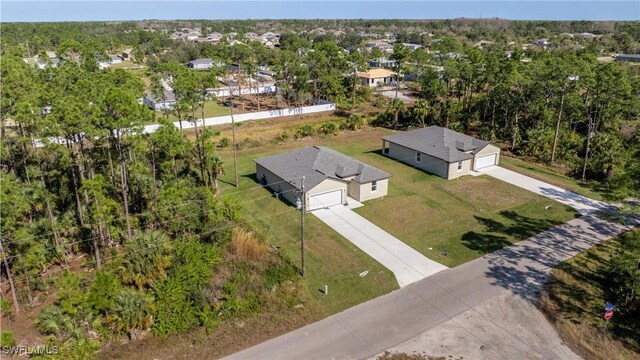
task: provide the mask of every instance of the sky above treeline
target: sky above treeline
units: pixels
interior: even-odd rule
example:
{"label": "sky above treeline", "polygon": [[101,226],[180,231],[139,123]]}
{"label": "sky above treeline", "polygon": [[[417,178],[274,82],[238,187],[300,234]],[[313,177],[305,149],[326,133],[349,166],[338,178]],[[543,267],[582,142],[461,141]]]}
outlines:
{"label": "sky above treeline", "polygon": [[43,0],[39,1],[21,0],[0,0],[0,22],[104,21],[159,19],[165,20],[182,19],[387,19],[444,19],[465,17],[470,18],[499,18],[517,20],[640,20],[640,0],[630,1],[522,1],[514,0],[492,1],[426,1],[422,0],[406,1],[385,1],[367,0],[345,1],[340,0],[326,1],[309,0],[287,1],[246,1],[242,0],[228,1],[157,1],[153,0],[117,1],[84,0],[70,1]]}

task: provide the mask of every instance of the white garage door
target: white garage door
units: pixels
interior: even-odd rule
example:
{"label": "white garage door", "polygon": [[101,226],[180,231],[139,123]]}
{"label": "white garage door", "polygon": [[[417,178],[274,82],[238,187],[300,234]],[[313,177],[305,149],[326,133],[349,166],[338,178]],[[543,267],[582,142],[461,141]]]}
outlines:
{"label": "white garage door", "polygon": [[332,191],[310,196],[308,205],[306,210],[313,210],[330,206],[342,204],[342,189]]}
{"label": "white garage door", "polygon": [[491,154],[489,155],[488,155],[476,158],[475,163],[475,170],[477,170],[491,166],[496,165],[496,154]]}

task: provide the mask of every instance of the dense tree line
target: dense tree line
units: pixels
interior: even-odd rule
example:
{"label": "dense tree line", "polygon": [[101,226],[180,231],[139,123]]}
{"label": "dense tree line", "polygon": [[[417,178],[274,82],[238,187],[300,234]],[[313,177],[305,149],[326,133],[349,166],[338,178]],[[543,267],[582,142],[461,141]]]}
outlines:
{"label": "dense tree line", "polygon": [[[406,54],[401,63],[401,72],[418,74],[416,83],[422,97],[410,110],[400,101],[391,101],[386,113],[381,114],[380,121],[391,126],[423,126],[427,124],[437,124],[465,132],[476,132],[482,137],[503,143],[511,151],[533,157],[545,162],[565,164],[580,178],[584,169],[586,179],[600,181],[620,191],[619,196],[627,195],[638,196],[638,156],[640,133],[638,127],[640,96],[640,78],[633,68],[622,67],[617,63],[601,63],[590,53],[558,52],[539,52],[528,62],[523,62],[519,53],[509,58],[502,52],[485,52],[476,48],[461,46],[455,54],[434,60],[417,52]],[[588,137],[590,146],[585,170],[583,167]],[[399,60],[401,52],[395,52]]]}
{"label": "dense tree line", "polygon": [[[39,304],[51,288],[56,288],[54,304],[45,308],[36,320],[37,328],[63,349],[63,354],[80,358],[95,351],[101,341],[126,335],[131,338],[150,327],[157,336],[165,336],[200,325],[211,327],[228,316],[257,311],[275,297],[270,288],[296,276],[293,266],[268,249],[238,218],[239,204],[219,196],[212,174],[222,172],[222,162],[215,154],[216,134],[198,128],[198,141],[192,142],[168,121],[161,119],[161,127],[151,135],[140,132],[143,123],[153,121],[155,115],[138,101],[144,91],[141,79],[122,69],[93,71],[86,69],[81,61],[63,61],[57,69],[37,70],[16,57],[2,56],[1,155],[0,259],[2,263],[3,314],[18,318],[25,309]],[[227,275],[217,276],[219,283],[210,281],[217,272]],[[228,277],[244,271],[245,277]]]}

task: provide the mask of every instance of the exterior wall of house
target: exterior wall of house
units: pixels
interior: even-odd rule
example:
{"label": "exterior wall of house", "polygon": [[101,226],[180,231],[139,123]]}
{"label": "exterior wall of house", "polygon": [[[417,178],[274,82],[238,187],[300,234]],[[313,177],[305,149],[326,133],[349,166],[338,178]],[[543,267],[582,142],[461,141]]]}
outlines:
{"label": "exterior wall of house", "polygon": [[397,144],[388,142],[389,146],[388,151],[388,156],[407,164],[418,168],[427,172],[435,174],[444,178],[448,178],[448,163],[443,160],[421,153],[421,162],[416,162],[416,151]]}
{"label": "exterior wall of house", "polygon": [[387,77],[383,78],[376,78],[372,79],[366,78],[360,78],[361,85],[367,85],[370,87],[377,87],[379,83],[380,84],[392,84],[395,78],[391,77]]}
{"label": "exterior wall of house", "polygon": [[362,184],[354,182],[349,183],[349,196],[361,202],[376,198],[382,197],[387,195],[388,191],[388,179],[383,179],[381,180],[377,180],[377,190],[374,192],[371,191],[372,182],[362,183]]}
{"label": "exterior wall of house", "polygon": [[316,194],[323,193],[334,190],[341,189],[343,190],[343,198],[342,200],[344,205],[346,203],[347,187],[347,182],[330,179],[326,179],[319,184],[312,188],[307,191],[306,196],[306,203],[309,204],[309,196]]}
{"label": "exterior wall of house", "polygon": [[471,169],[472,163],[472,159],[467,159],[469,160],[463,160],[462,163],[462,168],[459,172],[458,169],[458,162],[455,162],[448,164],[448,174],[446,178],[449,179],[454,179],[460,177],[460,176],[469,175]]}
{"label": "exterior wall of house", "polygon": [[284,198],[291,204],[295,206],[299,197],[299,194],[297,194],[296,188],[288,182],[283,182],[283,179],[274,174],[270,171],[258,164],[256,164],[256,176],[259,182],[261,182],[264,175],[264,180],[268,187],[275,192],[280,194],[278,198]]}
{"label": "exterior wall of house", "polygon": [[500,161],[500,148],[492,144],[489,144],[486,146],[477,153],[475,154],[475,158],[481,157],[484,156],[495,153],[496,155],[496,165],[498,165]]}
{"label": "exterior wall of house", "polygon": [[166,101],[166,102],[161,100],[157,102],[145,95],[143,98],[143,103],[150,107],[152,109],[157,111],[160,110],[171,109],[175,103],[175,101]]}
{"label": "exterior wall of house", "polygon": [[191,67],[198,70],[207,69],[211,68],[213,64],[209,63],[195,63],[194,65],[193,63]]}

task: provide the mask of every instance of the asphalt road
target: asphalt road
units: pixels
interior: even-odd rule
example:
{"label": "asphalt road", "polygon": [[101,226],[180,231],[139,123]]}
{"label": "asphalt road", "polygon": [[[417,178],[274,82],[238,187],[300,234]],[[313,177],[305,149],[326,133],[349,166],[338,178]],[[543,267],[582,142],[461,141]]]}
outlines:
{"label": "asphalt road", "polygon": [[[601,242],[625,231],[630,227],[605,221],[592,216],[583,216],[505,248],[454,268],[448,269],[405,287],[279,337],[231,355],[227,359],[358,359],[367,358],[408,340],[488,300],[509,292],[527,299],[536,299],[551,268],[558,263]],[[635,226],[640,225],[640,221],[635,220]]]}

